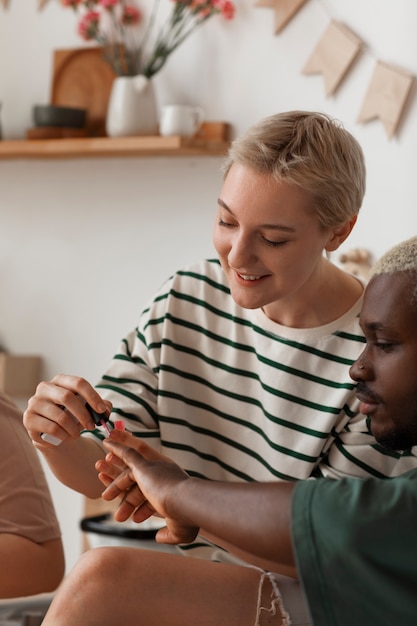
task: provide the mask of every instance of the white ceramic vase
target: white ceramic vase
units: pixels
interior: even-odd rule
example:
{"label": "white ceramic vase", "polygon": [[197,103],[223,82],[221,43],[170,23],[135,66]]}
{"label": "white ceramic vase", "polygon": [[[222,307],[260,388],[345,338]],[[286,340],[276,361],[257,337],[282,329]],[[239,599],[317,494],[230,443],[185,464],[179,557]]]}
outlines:
{"label": "white ceramic vase", "polygon": [[106,131],[108,136],[113,137],[147,135],[158,135],[158,120],[156,98],[152,81],[143,75],[136,76],[119,76],[114,79],[110,95],[106,119]]}

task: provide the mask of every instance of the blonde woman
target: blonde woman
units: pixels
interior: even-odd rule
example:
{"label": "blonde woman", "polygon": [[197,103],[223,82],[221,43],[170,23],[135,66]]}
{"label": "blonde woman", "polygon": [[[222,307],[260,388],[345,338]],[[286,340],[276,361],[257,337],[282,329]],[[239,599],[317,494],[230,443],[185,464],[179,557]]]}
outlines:
{"label": "blonde woman", "polygon": [[[104,436],[96,427],[84,403],[113,419],[123,419],[127,429],[181,466],[190,475],[214,480],[243,482],[304,479],[314,476],[393,476],[415,467],[414,456],[385,454],[376,444],[365,418],[360,412],[349,370],[363,348],[364,338],[359,322],[364,286],[358,278],[342,270],[326,258],[346,240],[355,224],[365,191],[365,168],[362,150],[355,138],[338,123],[320,112],[293,111],[274,115],[258,123],[232,144],[225,166],[224,180],[218,195],[213,238],[218,258],[201,262],[176,272],[154,296],[139,318],[137,327],[122,340],[119,350],[96,388],[82,378],[62,374],[40,384],[25,413],[25,424],[36,447],[41,451],[59,480],[90,497],[99,497],[102,488],[93,465],[105,455],[101,442]],[[249,563],[274,572],[275,564],[233,548],[232,552],[220,548],[215,536],[212,542],[200,537],[187,547],[186,555],[228,563]],[[56,438],[58,447],[45,441],[45,435]],[[282,568],[281,574],[294,574],[294,570]]]}

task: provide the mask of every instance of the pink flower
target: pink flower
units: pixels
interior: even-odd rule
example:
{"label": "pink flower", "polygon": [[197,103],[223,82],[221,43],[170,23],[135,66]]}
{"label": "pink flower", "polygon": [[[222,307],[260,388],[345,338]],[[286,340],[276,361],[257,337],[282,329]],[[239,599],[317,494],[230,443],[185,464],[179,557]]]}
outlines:
{"label": "pink flower", "polygon": [[75,8],[80,4],[81,0],[61,0],[61,4],[65,7],[71,7]]}
{"label": "pink flower", "polygon": [[225,19],[230,20],[234,18],[236,8],[232,1],[230,0],[224,0],[224,1],[221,7],[221,11],[222,15]]}
{"label": "pink flower", "polygon": [[233,0],[169,0],[173,3],[171,12],[154,41],[151,32],[155,25],[156,16],[159,8],[160,0],[146,0],[146,4],[152,4],[147,26],[143,29],[137,27],[144,19],[141,9],[135,5],[135,0],[59,0],[62,6],[71,8],[80,16],[77,26],[78,34],[85,40],[94,40],[102,47],[105,60],[109,63],[116,74],[122,76],[133,76],[140,74],[150,78],[160,71],[172,53],[202,24],[208,19],[219,14],[226,19],[231,20],[236,12]]}
{"label": "pink flower", "polygon": [[94,11],[87,11],[81,18],[78,24],[78,32],[81,37],[85,40],[89,40],[96,39],[99,32],[99,20],[100,16],[98,12]]}
{"label": "pink flower", "polygon": [[107,10],[111,10],[116,6],[119,4],[119,0],[99,0],[99,4],[105,9]]}
{"label": "pink flower", "polygon": [[210,0],[190,0],[187,4],[189,5],[189,9],[195,14],[202,18],[209,16],[217,11],[214,5]]}
{"label": "pink flower", "polygon": [[130,5],[126,5],[123,10],[121,19],[121,23],[126,26],[134,26],[140,23],[142,19],[142,14],[136,6]]}
{"label": "pink flower", "polygon": [[230,20],[234,18],[236,8],[231,0],[213,0],[213,3],[217,8],[225,19]]}
{"label": "pink flower", "polygon": [[[202,17],[206,17],[219,12],[225,19],[229,20],[233,19],[235,12],[235,6],[231,0],[187,0],[183,1],[184,4],[188,5],[190,10]],[[175,2],[180,0],[174,0]]]}

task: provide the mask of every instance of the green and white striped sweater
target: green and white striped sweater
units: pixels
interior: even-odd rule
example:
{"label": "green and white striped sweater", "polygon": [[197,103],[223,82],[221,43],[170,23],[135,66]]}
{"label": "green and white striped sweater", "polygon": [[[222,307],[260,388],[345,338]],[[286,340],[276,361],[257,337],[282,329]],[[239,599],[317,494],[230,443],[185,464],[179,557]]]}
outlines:
{"label": "green and white striped sweater", "polygon": [[222,269],[217,260],[210,260],[178,272],[170,278],[142,314],[137,328],[124,339],[108,370],[98,385],[101,394],[113,402],[115,419],[123,419],[127,427],[170,457],[191,474],[211,479],[231,481],[268,481],[278,479],[304,479],[313,476],[394,476],[416,467],[416,457],[409,453],[384,453],[370,434],[366,418],[359,414],[349,367],[363,349],[364,340],[358,321],[361,301],[336,322],[318,328],[298,329],[284,327],[268,319],[261,310],[245,310],[233,301]]}

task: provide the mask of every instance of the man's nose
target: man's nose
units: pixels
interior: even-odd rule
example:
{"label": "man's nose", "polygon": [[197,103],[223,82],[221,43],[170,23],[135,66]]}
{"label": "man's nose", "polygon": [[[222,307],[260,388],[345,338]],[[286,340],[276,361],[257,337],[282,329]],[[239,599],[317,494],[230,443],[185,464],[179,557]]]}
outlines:
{"label": "man's nose", "polygon": [[349,373],[352,379],[357,382],[364,379],[367,375],[368,369],[364,358],[363,352],[355,362],[354,362],[350,368]]}

